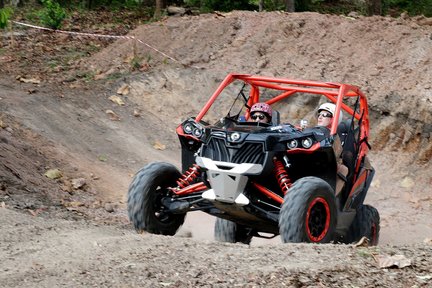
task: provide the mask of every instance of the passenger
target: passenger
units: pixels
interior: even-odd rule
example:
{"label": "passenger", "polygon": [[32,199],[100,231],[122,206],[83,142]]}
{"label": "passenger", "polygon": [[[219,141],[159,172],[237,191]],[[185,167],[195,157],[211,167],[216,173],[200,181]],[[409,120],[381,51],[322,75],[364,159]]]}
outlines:
{"label": "passenger", "polygon": [[260,103],[256,103],[251,107],[250,112],[250,117],[253,121],[261,123],[271,123],[272,117],[272,108],[268,104],[258,102]]}
{"label": "passenger", "polygon": [[[317,121],[317,125],[319,126],[323,126],[328,128],[331,129],[334,114],[335,114],[336,105],[332,103],[324,103],[318,108]],[[338,124],[342,121],[343,115],[341,110],[340,112]]]}
{"label": "passenger", "polygon": [[[334,143],[335,153],[337,156],[337,172],[338,176],[336,182],[335,194],[338,195],[341,191],[345,184],[347,175],[349,171],[348,167],[343,164],[340,156],[342,152],[342,146],[338,137],[336,137],[336,143]],[[318,108],[317,121],[317,125],[326,127],[331,129],[336,108],[336,105],[332,103],[324,103]],[[343,115],[341,110],[338,123],[342,122]]]}

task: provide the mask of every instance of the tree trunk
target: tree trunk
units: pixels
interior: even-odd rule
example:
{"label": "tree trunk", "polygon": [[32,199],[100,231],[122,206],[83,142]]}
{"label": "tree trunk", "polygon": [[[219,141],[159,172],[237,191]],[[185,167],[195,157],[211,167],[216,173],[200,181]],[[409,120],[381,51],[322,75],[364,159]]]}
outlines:
{"label": "tree trunk", "polygon": [[295,1],[293,0],[285,0],[286,8],[285,6],[285,11],[290,12],[295,12]]}
{"label": "tree trunk", "polygon": [[91,10],[93,7],[93,1],[91,0],[86,0],[86,6],[88,10]]}
{"label": "tree trunk", "polygon": [[0,9],[4,8],[4,0],[0,0]]}
{"label": "tree trunk", "polygon": [[367,0],[368,10],[368,14],[371,15],[381,15],[382,13],[382,0],[369,0],[368,2]]}
{"label": "tree trunk", "polygon": [[259,3],[259,12],[262,12],[264,8],[264,0],[260,0]]}
{"label": "tree trunk", "polygon": [[160,18],[162,14],[162,10],[164,7],[164,0],[156,0],[155,12],[153,17],[156,19],[159,19]]}

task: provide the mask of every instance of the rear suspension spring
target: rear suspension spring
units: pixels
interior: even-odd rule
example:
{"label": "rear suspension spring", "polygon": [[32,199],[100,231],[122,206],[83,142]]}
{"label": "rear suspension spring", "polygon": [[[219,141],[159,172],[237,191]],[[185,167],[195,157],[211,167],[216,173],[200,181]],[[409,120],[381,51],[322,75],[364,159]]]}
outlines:
{"label": "rear suspension spring", "polygon": [[291,186],[292,186],[292,182],[288,175],[284,166],[281,160],[280,160],[275,157],[273,160],[275,169],[275,175],[279,185],[283,193],[283,195],[287,195],[286,194]]}
{"label": "rear suspension spring", "polygon": [[195,179],[199,176],[200,168],[197,164],[193,164],[193,166],[188,169],[177,181],[178,188],[181,189],[188,186],[192,184]]}

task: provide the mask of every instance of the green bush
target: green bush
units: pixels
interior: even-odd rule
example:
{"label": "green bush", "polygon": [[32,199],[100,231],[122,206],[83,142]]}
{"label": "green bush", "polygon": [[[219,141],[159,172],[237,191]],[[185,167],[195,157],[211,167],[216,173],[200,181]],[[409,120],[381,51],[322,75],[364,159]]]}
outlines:
{"label": "green bush", "polygon": [[[284,10],[285,8],[285,1],[283,0],[264,0],[263,3],[263,7],[265,11],[271,11]],[[259,0],[252,0],[249,2],[257,7],[259,6]]]}
{"label": "green bush", "polygon": [[0,29],[4,29],[8,26],[8,22],[11,15],[12,15],[13,11],[11,8],[8,7],[0,9]]}
{"label": "green bush", "polygon": [[420,15],[422,14],[428,17],[432,17],[432,0],[384,0],[383,2],[384,10],[386,11],[391,10],[406,11],[411,15]]}
{"label": "green bush", "polygon": [[42,0],[42,3],[44,7],[39,13],[40,20],[42,24],[49,27],[50,28],[55,29],[59,29],[62,25],[63,20],[66,18],[66,13],[64,9],[59,5],[59,3],[51,1],[52,0]]}

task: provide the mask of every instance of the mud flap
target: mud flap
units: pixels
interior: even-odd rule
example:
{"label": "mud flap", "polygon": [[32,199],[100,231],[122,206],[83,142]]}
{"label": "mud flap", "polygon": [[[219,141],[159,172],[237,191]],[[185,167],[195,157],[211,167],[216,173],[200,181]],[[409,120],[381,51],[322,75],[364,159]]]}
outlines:
{"label": "mud flap", "polygon": [[349,228],[351,225],[356,215],[356,210],[353,210],[349,211],[343,212],[338,211],[337,223],[335,235],[335,240],[337,241],[344,242],[343,239],[346,239]]}
{"label": "mud flap", "polygon": [[[373,168],[365,170],[363,173],[360,173],[358,178],[355,182],[349,197],[352,197],[347,202],[344,208],[344,211],[347,211],[351,209],[355,210],[364,202],[366,195],[371,183],[375,173],[375,170]],[[358,187],[360,186],[364,186],[362,188]],[[358,189],[360,188],[361,190]]]}

